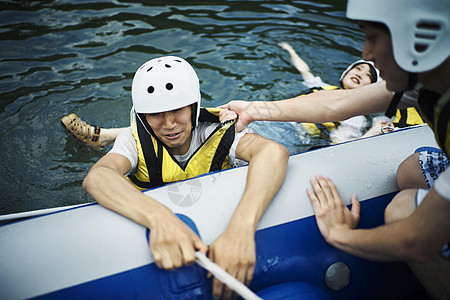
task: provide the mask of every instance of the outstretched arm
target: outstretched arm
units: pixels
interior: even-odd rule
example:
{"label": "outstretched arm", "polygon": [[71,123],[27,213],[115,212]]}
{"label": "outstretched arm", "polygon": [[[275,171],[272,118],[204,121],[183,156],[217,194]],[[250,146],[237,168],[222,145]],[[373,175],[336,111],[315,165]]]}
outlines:
{"label": "outstretched arm", "polygon": [[[345,132],[346,128],[344,128],[344,133],[340,136],[344,136],[346,138],[341,138],[337,137],[333,134],[331,138],[333,144],[336,144],[344,142],[363,138],[370,137],[382,134],[382,128],[386,126],[388,126],[389,123],[385,120],[379,120],[381,121],[376,121],[369,130],[360,136],[356,137],[348,137],[355,134],[351,130],[347,136]],[[338,129],[339,130],[343,127],[342,122],[340,126]]]}
{"label": "outstretched arm", "polygon": [[294,65],[301,74],[305,81],[308,81],[314,79],[314,75],[311,72],[309,67],[304,60],[300,58],[293,48],[288,44],[283,42],[282,42],[278,45],[289,52],[291,57],[291,60]]}
{"label": "outstretched arm", "polygon": [[236,124],[237,130],[241,130],[254,121],[290,121],[316,123],[320,123],[334,121],[341,121],[357,115],[367,115],[375,113],[384,112],[388,106],[392,97],[392,93],[387,90],[384,81],[377,83],[368,85],[357,89],[345,90],[325,90],[289,99],[276,101],[255,101],[251,102],[243,101],[233,101],[219,107],[236,112],[238,118]]}
{"label": "outstretched arm", "polygon": [[[248,285],[253,277],[254,266],[256,261],[255,244],[255,232],[259,221],[267,207],[280,188],[284,180],[289,156],[288,149],[272,141],[255,134],[247,134],[241,138],[236,150],[236,157],[248,161],[249,165],[245,190],[225,232],[211,245],[209,254],[210,258],[242,282]],[[231,291],[215,279],[213,289],[214,298],[222,296],[227,300],[231,295]]]}
{"label": "outstretched arm", "polygon": [[166,207],[155,200],[143,194],[127,181],[123,175],[131,169],[131,165],[128,159],[124,156],[114,153],[104,155],[91,169],[83,182],[83,187],[99,204],[120,214],[150,229],[150,245],[155,262],[158,267],[170,270],[195,262],[195,251],[199,250],[206,254],[207,247],[193,231],[180,220]]}
{"label": "outstretched arm", "polygon": [[425,261],[438,253],[441,247],[450,240],[450,223],[448,219],[450,212],[450,202],[438,194],[433,187],[421,204],[409,217],[372,229],[355,229],[359,219],[359,203],[353,195],[352,200],[352,208],[350,212],[342,201],[336,188],[330,179],[317,175],[310,180],[314,191],[309,188],[307,192],[314,208],[319,229],[327,242],[336,247],[357,256],[372,260],[387,261]]}

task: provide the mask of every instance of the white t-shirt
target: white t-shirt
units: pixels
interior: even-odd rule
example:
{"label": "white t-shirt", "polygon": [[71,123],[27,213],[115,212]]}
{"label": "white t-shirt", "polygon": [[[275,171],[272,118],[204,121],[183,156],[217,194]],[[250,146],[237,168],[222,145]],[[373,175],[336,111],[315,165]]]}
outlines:
{"label": "white t-shirt", "polygon": [[315,77],[303,81],[303,84],[307,86],[308,88],[319,87],[329,86],[329,84],[323,82],[319,76],[315,76]]}
{"label": "white t-shirt", "polygon": [[[131,126],[127,129],[122,131],[117,137],[113,147],[108,153],[115,153],[120,154],[128,158],[132,167],[130,171],[127,175],[134,173],[138,163],[138,151],[136,141],[132,133]],[[207,138],[219,125],[218,123],[200,122],[199,123],[193,132],[190,147],[188,151],[185,155],[175,155],[175,157],[181,165],[184,165],[189,158]],[[252,133],[251,129],[246,128],[240,132],[236,133],[234,141],[229,152],[229,159],[230,165],[234,167],[247,164],[248,163],[240,159],[236,158],[236,148],[241,138],[247,133]]]}
{"label": "white t-shirt", "polygon": [[341,122],[337,129],[330,131],[330,137],[335,141],[345,141],[361,137],[365,128],[367,127],[367,121],[365,116],[359,115],[361,116],[356,116],[348,119]]}

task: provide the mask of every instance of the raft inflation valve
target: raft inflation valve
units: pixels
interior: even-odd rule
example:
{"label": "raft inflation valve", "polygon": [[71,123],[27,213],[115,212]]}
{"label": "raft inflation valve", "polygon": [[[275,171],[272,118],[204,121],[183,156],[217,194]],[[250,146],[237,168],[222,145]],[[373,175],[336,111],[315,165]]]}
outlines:
{"label": "raft inflation valve", "polygon": [[350,270],[346,264],[342,262],[337,262],[332,264],[328,267],[328,268],[325,274],[325,282],[328,287],[329,288],[333,290],[340,290],[347,286],[349,284],[350,278]]}

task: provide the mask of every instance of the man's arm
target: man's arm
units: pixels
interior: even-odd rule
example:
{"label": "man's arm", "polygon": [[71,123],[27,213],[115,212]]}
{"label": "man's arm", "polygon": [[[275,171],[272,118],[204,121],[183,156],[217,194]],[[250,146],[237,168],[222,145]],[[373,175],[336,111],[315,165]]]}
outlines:
{"label": "man's arm", "polygon": [[[255,232],[259,221],[267,207],[278,191],[285,177],[289,153],[286,148],[272,141],[255,134],[246,134],[240,140],[236,150],[236,157],[249,162],[247,178],[245,189],[241,199],[234,213],[226,230],[210,247],[210,258],[225,269],[243,283],[249,284],[253,276],[254,266],[256,261],[255,244]],[[218,280],[214,280],[213,293],[216,298],[221,295],[228,299],[232,292],[224,287]]]}
{"label": "man's arm", "polygon": [[311,178],[311,183],[315,192],[311,189],[306,190],[314,208],[319,229],[327,242],[336,247],[357,256],[372,260],[387,261],[424,261],[437,254],[442,246],[450,240],[450,223],[448,217],[450,213],[450,202],[441,196],[432,188],[419,207],[407,218],[372,229],[355,229],[359,219],[359,204],[355,197],[352,197],[352,208],[350,212],[342,201],[336,188],[330,179],[319,176]]}
{"label": "man's arm", "polygon": [[124,176],[131,168],[129,160],[124,156],[115,153],[111,153],[104,156],[92,167],[83,182],[83,188],[100,204],[150,229],[150,245],[155,262],[158,267],[171,270],[180,266],[193,263],[195,260],[195,251],[199,250],[206,254],[207,247],[193,231],[180,220],[166,207],[155,200],[143,194],[130,183]]}
{"label": "man's arm", "polygon": [[377,83],[368,85],[360,88],[348,90],[325,90],[289,99],[276,101],[256,101],[252,102],[242,101],[233,101],[219,107],[233,111],[237,114],[238,118],[236,125],[238,130],[241,130],[253,121],[263,120],[272,121],[292,121],[299,122],[320,123],[334,121],[341,121],[357,115],[367,115],[375,113],[384,112],[387,108],[392,98],[392,93],[387,90],[384,81]]}

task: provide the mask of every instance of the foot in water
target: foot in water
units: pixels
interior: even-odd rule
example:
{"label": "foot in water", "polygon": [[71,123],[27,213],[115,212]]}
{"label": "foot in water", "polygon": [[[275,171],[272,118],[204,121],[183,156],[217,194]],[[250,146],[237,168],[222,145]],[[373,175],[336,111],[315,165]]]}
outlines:
{"label": "foot in water", "polygon": [[64,128],[77,139],[85,144],[86,144],[95,148],[101,148],[115,141],[117,136],[123,128],[101,128],[96,125],[92,125],[88,124],[80,119],[76,114],[72,113],[62,118],[61,122]]}

